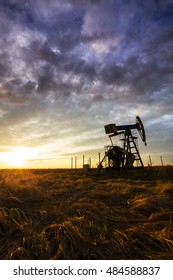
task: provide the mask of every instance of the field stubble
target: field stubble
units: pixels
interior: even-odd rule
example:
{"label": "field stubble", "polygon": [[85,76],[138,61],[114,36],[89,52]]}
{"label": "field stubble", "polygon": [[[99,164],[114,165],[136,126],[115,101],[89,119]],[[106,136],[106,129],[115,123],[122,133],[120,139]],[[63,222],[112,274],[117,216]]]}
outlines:
{"label": "field stubble", "polygon": [[94,170],[87,174],[83,174],[81,170],[21,170],[0,170],[0,259],[63,259],[67,260],[84,259],[173,259],[173,174],[173,166],[162,168],[154,168],[144,171],[134,170],[126,172],[98,172]]}

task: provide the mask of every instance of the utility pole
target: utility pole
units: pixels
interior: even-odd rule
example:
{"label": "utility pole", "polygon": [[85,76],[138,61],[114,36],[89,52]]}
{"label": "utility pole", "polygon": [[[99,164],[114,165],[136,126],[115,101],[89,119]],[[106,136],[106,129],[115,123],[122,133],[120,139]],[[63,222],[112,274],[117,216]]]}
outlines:
{"label": "utility pole", "polygon": [[160,156],[161,162],[162,167],[163,165],[163,161],[162,156]]}
{"label": "utility pole", "polygon": [[91,169],[91,158],[89,158],[89,165]]}

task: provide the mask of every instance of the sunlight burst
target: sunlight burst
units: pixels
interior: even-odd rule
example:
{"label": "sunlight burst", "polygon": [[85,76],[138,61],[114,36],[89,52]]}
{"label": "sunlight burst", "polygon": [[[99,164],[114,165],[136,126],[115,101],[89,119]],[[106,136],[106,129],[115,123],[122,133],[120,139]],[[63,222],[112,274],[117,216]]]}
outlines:
{"label": "sunlight burst", "polygon": [[24,167],[27,161],[35,157],[36,154],[35,153],[33,149],[24,147],[14,147],[16,148],[12,148],[10,152],[6,153],[5,157],[5,161],[12,167]]}

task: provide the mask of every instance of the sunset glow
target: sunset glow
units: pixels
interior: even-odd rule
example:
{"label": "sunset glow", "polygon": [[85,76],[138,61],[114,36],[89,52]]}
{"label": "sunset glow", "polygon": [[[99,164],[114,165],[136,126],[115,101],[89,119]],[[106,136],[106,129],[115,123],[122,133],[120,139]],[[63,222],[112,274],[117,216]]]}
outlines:
{"label": "sunset glow", "polygon": [[20,168],[25,167],[27,161],[34,158],[35,154],[33,150],[28,148],[22,147],[17,147],[12,149],[10,149],[12,150],[4,154],[4,161],[10,166],[8,167],[13,167]]}
{"label": "sunset glow", "polygon": [[[33,0],[27,1],[9,0],[0,2],[0,123],[0,169],[9,166],[23,166],[31,168],[70,167],[71,157],[77,156],[81,163],[83,154],[87,158],[92,157],[93,166],[98,162],[98,153],[104,154],[104,146],[109,145],[110,141],[104,132],[104,126],[110,123],[118,125],[134,123],[137,115],[141,118],[145,128],[147,137],[147,153],[151,155],[154,163],[159,162],[162,155],[165,164],[173,163],[173,112],[172,108],[173,100],[172,86],[173,82],[173,4],[172,0],[148,0],[144,1],[128,0],[82,0],[55,0],[47,1]],[[145,154],[144,146],[139,144],[141,155]],[[32,156],[32,150],[37,151],[37,156]]]}

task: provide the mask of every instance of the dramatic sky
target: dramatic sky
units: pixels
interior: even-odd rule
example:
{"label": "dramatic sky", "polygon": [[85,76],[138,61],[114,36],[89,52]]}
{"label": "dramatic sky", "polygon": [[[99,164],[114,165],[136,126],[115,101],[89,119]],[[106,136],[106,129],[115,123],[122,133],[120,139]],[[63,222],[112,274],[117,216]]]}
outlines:
{"label": "dramatic sky", "polygon": [[104,153],[104,146],[110,143],[104,131],[104,125],[111,123],[122,124],[133,124],[138,114],[142,120],[146,131],[148,147],[146,151],[139,138],[139,144],[143,156],[151,155],[154,163],[161,155],[165,161],[173,161],[173,20],[173,0],[38,0],[0,0],[0,167],[8,167],[10,157],[17,158],[22,150],[26,157],[25,167],[57,167],[70,166],[71,156],[77,156],[79,162],[84,153],[86,160],[91,156],[93,164],[98,161],[98,152]]}

